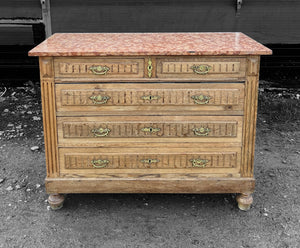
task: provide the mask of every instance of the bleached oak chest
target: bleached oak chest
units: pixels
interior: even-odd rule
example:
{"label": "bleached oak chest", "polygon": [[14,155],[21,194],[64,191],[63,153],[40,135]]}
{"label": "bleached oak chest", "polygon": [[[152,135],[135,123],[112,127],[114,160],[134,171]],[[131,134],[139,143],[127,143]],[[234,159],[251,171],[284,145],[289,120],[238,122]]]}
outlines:
{"label": "bleached oak chest", "polygon": [[46,188],[49,195],[49,203],[54,209],[62,207],[65,193],[241,193],[237,198],[240,209],[245,210],[249,208],[252,202],[251,194],[254,190],[253,164],[260,54],[272,54],[270,50],[241,33],[162,33],[135,34],[56,34],[28,53],[33,56],[40,56],[40,71],[47,171]]}

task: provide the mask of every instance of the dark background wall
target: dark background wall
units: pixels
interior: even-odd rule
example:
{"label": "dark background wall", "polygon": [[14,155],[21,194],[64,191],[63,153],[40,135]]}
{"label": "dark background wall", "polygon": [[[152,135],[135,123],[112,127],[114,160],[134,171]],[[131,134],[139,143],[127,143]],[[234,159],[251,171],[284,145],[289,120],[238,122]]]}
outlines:
{"label": "dark background wall", "polygon": [[[262,58],[262,76],[267,78],[271,75],[276,79],[282,78],[283,74],[296,78],[300,78],[300,23],[300,0],[243,0],[241,8],[237,13],[237,0],[94,0],[44,0],[51,3],[48,9],[42,8],[40,0],[12,0],[6,1],[0,0],[0,73],[2,81],[8,81],[15,82],[28,77],[38,81],[38,65],[36,59],[27,57],[27,51],[45,39],[45,31],[54,33],[59,32],[237,32],[243,32],[274,50],[273,56],[266,56]],[[51,19],[45,19],[45,13],[50,13]]]}
{"label": "dark background wall", "polygon": [[[11,0],[7,1],[3,0],[0,0],[0,21],[1,19],[0,28],[0,45],[30,45],[34,44],[34,36],[32,26],[31,24],[26,24],[35,19],[42,19],[41,5],[39,0]],[[20,22],[16,22],[17,19],[21,19],[24,21],[22,26]]]}
{"label": "dark background wall", "polygon": [[[50,3],[52,33],[59,32],[231,32],[240,31],[245,33],[264,44],[300,44],[300,0],[244,0],[238,15],[236,9],[237,0],[112,0],[43,0]],[[29,27],[25,25],[21,27],[12,26],[8,27],[7,23],[16,24],[13,20],[22,20],[28,24],[38,20],[42,21],[42,8],[40,0],[0,0],[0,44],[12,45],[13,43],[26,44],[33,42],[32,34]]]}
{"label": "dark background wall", "polygon": [[53,32],[178,32],[182,31],[187,32],[231,32],[240,31],[245,33],[262,43],[267,44],[275,43],[292,44],[300,44],[300,1],[296,0],[244,0],[239,15],[236,15],[236,1],[232,0],[131,0],[99,0],[75,0],[69,1],[51,0],[51,6],[52,28]]}

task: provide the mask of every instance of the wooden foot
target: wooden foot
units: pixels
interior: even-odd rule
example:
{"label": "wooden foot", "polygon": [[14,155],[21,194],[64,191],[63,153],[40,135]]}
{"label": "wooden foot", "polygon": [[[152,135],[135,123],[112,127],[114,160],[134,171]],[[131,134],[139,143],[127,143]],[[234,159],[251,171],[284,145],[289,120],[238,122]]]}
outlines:
{"label": "wooden foot", "polygon": [[253,198],[251,193],[243,193],[239,194],[236,198],[237,202],[238,202],[238,206],[240,210],[246,211],[250,209],[251,205],[253,202]]}
{"label": "wooden foot", "polygon": [[48,203],[49,203],[52,210],[57,210],[63,207],[64,199],[65,201],[65,196],[61,194],[50,194],[48,198]]}

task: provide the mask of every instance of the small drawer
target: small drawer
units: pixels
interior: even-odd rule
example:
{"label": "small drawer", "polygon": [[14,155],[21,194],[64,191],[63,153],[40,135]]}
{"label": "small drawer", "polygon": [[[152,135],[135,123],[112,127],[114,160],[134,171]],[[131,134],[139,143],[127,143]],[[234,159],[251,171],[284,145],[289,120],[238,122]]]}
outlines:
{"label": "small drawer", "polygon": [[88,146],[92,143],[94,145],[109,142],[117,142],[121,143],[128,142],[145,142],[145,140],[151,142],[216,142],[235,142],[240,143],[242,139],[242,116],[231,116],[227,117],[221,116],[164,116],[161,117],[153,116],[142,117],[138,116],[127,117],[111,116],[106,117],[78,117],[75,121],[73,117],[59,117],[57,121],[58,123],[58,140],[59,144],[72,145],[84,145]]}
{"label": "small drawer", "polygon": [[153,173],[157,172],[162,173],[174,173],[178,172],[195,173],[238,173],[241,156],[241,148],[192,148],[174,148],[170,149],[166,148],[149,148],[87,148],[84,150],[76,148],[60,148],[59,153],[60,169],[63,174],[78,172],[88,176],[89,173]]}
{"label": "small drawer", "polygon": [[246,62],[245,58],[237,57],[225,58],[227,57],[198,57],[200,56],[192,57],[180,57],[158,58],[157,61],[157,78],[168,78],[179,79],[177,78],[185,79],[209,81],[214,80],[214,81],[243,80],[245,77],[246,66]]}
{"label": "small drawer", "polygon": [[94,81],[100,81],[105,80],[109,78],[142,78],[144,75],[144,59],[140,58],[97,58],[58,58],[54,59],[55,78],[74,78],[74,80],[79,79],[90,79]]}
{"label": "small drawer", "polygon": [[157,83],[153,84],[145,83],[137,84],[56,84],[57,111],[73,111],[96,112],[95,115],[103,112],[120,111],[124,112],[133,111],[143,115],[153,112],[157,114],[162,111],[168,111],[168,113],[175,111],[179,112],[200,111],[223,111],[218,114],[226,115],[226,112],[243,111],[244,95],[244,84],[242,83],[186,83]]}

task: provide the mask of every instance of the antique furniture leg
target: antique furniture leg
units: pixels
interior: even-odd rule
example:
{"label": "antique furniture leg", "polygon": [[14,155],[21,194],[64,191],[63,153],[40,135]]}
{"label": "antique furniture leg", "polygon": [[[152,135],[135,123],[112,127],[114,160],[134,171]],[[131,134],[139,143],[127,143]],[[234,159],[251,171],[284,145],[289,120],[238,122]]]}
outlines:
{"label": "antique furniture leg", "polygon": [[239,194],[236,198],[237,202],[238,202],[238,206],[240,210],[246,211],[250,209],[251,205],[253,202],[253,198],[251,193],[243,193]]}
{"label": "antique furniture leg", "polygon": [[62,194],[50,194],[48,198],[48,203],[49,203],[52,210],[57,210],[63,207],[64,199],[65,201],[65,196]]}

